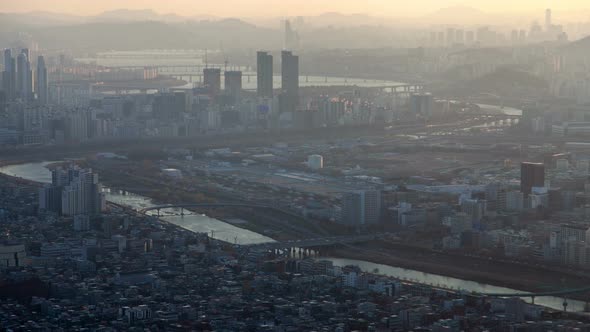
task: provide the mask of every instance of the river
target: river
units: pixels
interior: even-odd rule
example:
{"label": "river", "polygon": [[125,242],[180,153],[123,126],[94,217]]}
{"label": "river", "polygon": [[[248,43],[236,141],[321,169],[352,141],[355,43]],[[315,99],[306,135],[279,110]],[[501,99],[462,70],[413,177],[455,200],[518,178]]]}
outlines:
{"label": "river", "polygon": [[[269,242],[275,242],[272,238],[241,228],[232,225],[228,223],[199,214],[195,214],[179,216],[180,212],[176,209],[164,209],[159,212],[163,215],[162,219],[166,221],[195,232],[207,233],[214,238],[232,243],[241,244],[253,244]],[[51,183],[51,172],[46,167],[47,165],[56,162],[39,162],[1,167],[0,172],[5,174],[43,183]],[[106,197],[107,201],[131,207],[137,210],[156,205],[151,198],[146,197],[122,191],[105,188]]]}
{"label": "river", "polygon": [[[380,274],[427,284],[436,285],[451,289],[461,289],[469,292],[492,293],[523,293],[523,291],[471,281],[396,267],[359,260],[335,258],[328,258],[338,266],[355,265],[360,267],[363,271],[372,272],[376,271]],[[171,210],[160,212],[165,214],[162,219],[192,231],[212,234],[214,238],[237,244],[252,244],[268,242],[273,242],[274,240],[263,235],[234,226],[225,222],[202,215],[187,215],[183,217],[173,215],[179,211]],[[38,162],[0,167],[0,173],[43,183],[51,183],[51,173],[46,167],[50,162]],[[137,210],[154,205],[151,198],[120,191],[112,191],[106,188],[106,197],[108,201],[131,207]],[[535,300],[536,304],[559,310],[563,309],[563,298],[557,297],[542,297]],[[568,311],[584,311],[585,303],[581,301],[568,300]]]}

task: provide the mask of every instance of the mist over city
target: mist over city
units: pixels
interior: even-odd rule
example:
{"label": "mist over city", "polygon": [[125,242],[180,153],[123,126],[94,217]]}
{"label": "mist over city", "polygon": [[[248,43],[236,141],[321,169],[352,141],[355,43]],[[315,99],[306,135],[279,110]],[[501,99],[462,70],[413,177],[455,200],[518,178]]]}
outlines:
{"label": "mist over city", "polygon": [[265,331],[272,332],[433,331],[590,331],[590,2],[573,0],[553,1],[346,0],[167,0],[23,0],[0,1],[0,331]]}

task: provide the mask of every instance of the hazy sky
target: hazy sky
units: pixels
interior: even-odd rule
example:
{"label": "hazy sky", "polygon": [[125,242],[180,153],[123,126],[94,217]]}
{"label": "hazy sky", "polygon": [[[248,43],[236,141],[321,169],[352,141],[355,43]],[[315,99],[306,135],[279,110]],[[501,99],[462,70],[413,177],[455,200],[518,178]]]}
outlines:
{"label": "hazy sky", "polygon": [[466,5],[486,11],[493,12],[526,12],[531,13],[550,7],[558,11],[573,11],[590,9],[590,1],[586,0],[475,0],[463,1],[441,0],[325,0],[0,0],[0,12],[18,12],[39,10],[82,15],[92,15],[108,10],[124,8],[133,9],[152,9],[159,13],[175,13],[186,16],[199,15],[232,16],[281,16],[312,15],[330,11],[335,11],[345,13],[355,13],[378,14],[384,16],[421,16],[435,11],[440,8],[458,5]]}

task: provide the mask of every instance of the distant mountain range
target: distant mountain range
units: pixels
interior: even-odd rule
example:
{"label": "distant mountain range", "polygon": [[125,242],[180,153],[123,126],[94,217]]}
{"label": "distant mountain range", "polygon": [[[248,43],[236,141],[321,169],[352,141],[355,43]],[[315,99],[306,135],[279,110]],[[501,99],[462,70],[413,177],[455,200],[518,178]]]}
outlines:
{"label": "distant mountain range", "polygon": [[[175,14],[159,14],[151,10],[135,10],[119,9],[88,17],[46,12],[10,13],[0,13],[0,47],[14,45],[25,36],[38,42],[41,48],[50,50],[73,49],[92,51],[110,49],[124,50],[154,48],[205,48],[230,50],[235,49],[280,49],[283,44],[283,34],[280,24],[285,18],[223,18],[205,15],[197,16],[183,16]],[[313,48],[356,48],[393,47],[397,40],[412,38],[405,35],[409,30],[397,29],[401,27],[408,28],[420,26],[425,27],[439,26],[441,30],[447,25],[469,24],[478,26],[488,22],[494,25],[508,24],[509,18],[486,13],[470,7],[456,6],[438,10],[418,18],[393,18],[360,14],[346,14],[331,12],[315,16],[292,18],[294,27],[300,32],[303,46]]]}
{"label": "distant mountain range", "polygon": [[[481,24],[487,22],[491,24],[496,24],[500,21],[505,21],[507,16],[493,15],[468,6],[455,6],[440,9],[419,17],[391,17],[362,14],[344,14],[337,12],[329,12],[314,16],[308,16],[302,17],[305,23],[314,26],[330,26],[381,25],[412,24],[420,23],[424,25],[433,24]],[[23,13],[0,13],[0,18],[13,22],[19,22],[24,25],[59,25],[103,22],[123,22],[156,21],[171,23],[177,23],[189,21],[220,20],[224,18],[208,15],[184,16],[172,13],[166,14],[161,14],[149,9],[140,10],[119,9],[108,11],[92,16],[79,16],[57,13],[40,11]],[[243,20],[259,25],[274,25],[284,19],[283,17],[255,18],[239,17]]]}

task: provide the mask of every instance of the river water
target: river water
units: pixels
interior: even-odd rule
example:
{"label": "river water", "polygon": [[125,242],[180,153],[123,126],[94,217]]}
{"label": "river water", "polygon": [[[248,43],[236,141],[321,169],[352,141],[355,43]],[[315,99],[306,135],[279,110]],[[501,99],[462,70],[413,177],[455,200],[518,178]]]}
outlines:
{"label": "river water", "polygon": [[[164,209],[159,212],[163,215],[162,219],[187,229],[196,232],[207,233],[214,238],[232,243],[241,244],[253,244],[269,242],[275,242],[272,238],[234,226],[228,223],[199,214],[195,214],[179,216],[180,212],[178,209]],[[45,166],[55,162],[39,162],[1,167],[0,172],[5,174],[43,183],[51,183],[51,172]],[[131,207],[137,210],[156,205],[151,198],[117,190],[112,190],[105,188],[106,197],[107,201]]]}
{"label": "river water", "polygon": [[[357,265],[364,271],[371,272],[376,271],[380,274],[427,284],[436,285],[450,289],[461,289],[469,292],[492,293],[523,293],[523,291],[455,278],[396,267],[359,260],[335,258],[326,258],[333,261],[336,266]],[[231,225],[222,221],[198,214],[194,215],[177,216],[179,210],[169,209],[161,211],[162,219],[195,232],[205,232],[220,240],[240,244],[253,244],[275,241],[269,237]],[[50,162],[38,162],[0,167],[0,173],[43,183],[51,183],[51,173],[46,167]],[[151,198],[120,191],[112,191],[106,188],[106,200],[119,204],[128,206],[138,210],[155,205]],[[564,299],[559,297],[542,297],[535,300],[536,304],[559,310],[563,309]],[[584,311],[585,303],[581,301],[568,300],[568,311]]]}

